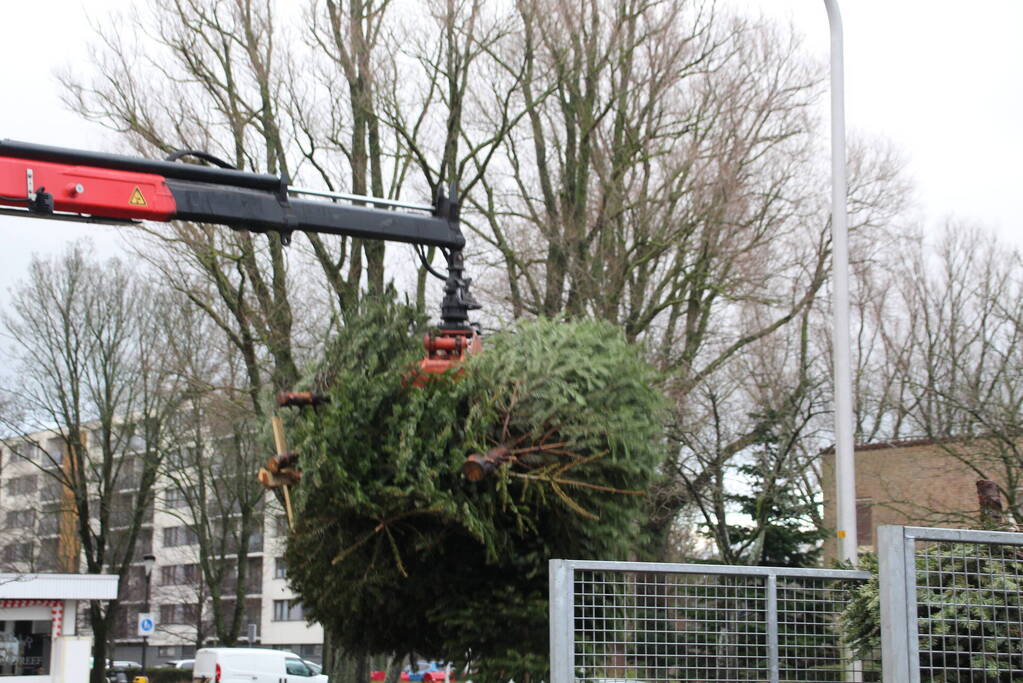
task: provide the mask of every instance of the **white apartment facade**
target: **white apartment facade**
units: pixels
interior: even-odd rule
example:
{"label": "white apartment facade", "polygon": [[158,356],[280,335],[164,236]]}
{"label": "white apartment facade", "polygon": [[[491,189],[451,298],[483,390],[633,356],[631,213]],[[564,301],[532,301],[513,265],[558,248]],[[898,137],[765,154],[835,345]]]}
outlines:
{"label": "white apartment facade", "polygon": [[[169,481],[157,480],[155,505],[146,511],[144,524],[134,550],[134,563],[119,589],[121,612],[116,623],[112,659],[142,661],[142,640],[136,634],[137,615],[144,609],[146,580],[142,557],[151,553],[156,559],[150,578],[150,611],[158,624],[147,650],[147,663],[151,666],[194,655],[198,614],[209,620],[209,600],[202,597],[196,537]],[[55,433],[39,432],[0,444],[0,571],[37,572],[80,572],[82,565],[69,492],[47,471],[54,467],[50,460],[63,464],[63,441]],[[283,555],[287,526],[276,500],[267,493],[260,531],[250,539],[248,558],[249,568],[240,645],[274,647],[291,650],[318,663],[322,657],[323,628],[305,621],[302,608],[287,584]],[[134,469],[133,456],[128,454],[113,502],[112,520],[131,513],[139,470]],[[78,609],[78,620],[87,631],[87,603]],[[207,628],[206,645],[215,644],[212,628]]]}

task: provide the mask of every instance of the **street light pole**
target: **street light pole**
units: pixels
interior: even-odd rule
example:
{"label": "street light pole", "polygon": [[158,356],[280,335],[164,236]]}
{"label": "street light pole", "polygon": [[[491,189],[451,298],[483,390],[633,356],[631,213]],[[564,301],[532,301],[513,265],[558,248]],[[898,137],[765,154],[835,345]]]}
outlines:
{"label": "street light pole", "polygon": [[833,343],[835,434],[835,462],[837,529],[841,559],[853,565],[857,563],[857,539],[855,493],[855,470],[853,432],[849,294],[847,187],[846,167],[844,95],[843,32],[840,11],[836,0],[824,0],[829,20],[831,39],[830,79],[831,83],[832,217]]}
{"label": "street light pole", "polygon": [[[151,578],[156,558],[153,554],[148,554],[143,557],[143,563],[146,579],[145,600],[143,612],[148,614],[150,610],[151,586]],[[142,652],[141,661],[142,675],[146,674],[147,655],[148,643],[148,636],[142,636]]]}

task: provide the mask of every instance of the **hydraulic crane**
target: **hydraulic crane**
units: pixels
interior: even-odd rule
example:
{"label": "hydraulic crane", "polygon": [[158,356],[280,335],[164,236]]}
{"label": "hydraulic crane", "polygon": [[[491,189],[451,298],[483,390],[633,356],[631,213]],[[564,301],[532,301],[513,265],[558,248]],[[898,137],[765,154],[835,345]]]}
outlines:
{"label": "hydraulic crane", "polygon": [[[236,230],[277,233],[283,245],[289,244],[294,230],[413,244],[426,269],[445,282],[438,330],[424,339],[425,353],[416,382],[421,384],[429,375],[444,372],[480,347],[478,327],[469,321],[469,311],[481,308],[470,292],[471,279],[464,277],[463,249],[466,242],[460,229],[460,204],[456,190],[447,195],[440,189],[431,206],[398,201],[291,187],[287,177],[241,171],[205,152],[187,150],[175,153],[163,161],[3,140],[0,144],[0,214],[108,224],[130,224],[145,220],[163,222],[176,220],[220,224]],[[423,253],[423,247],[440,247],[447,264],[446,276],[433,269]],[[188,156],[212,165],[180,162]],[[319,199],[300,199],[295,196],[311,196]]]}
{"label": "hydraulic crane", "polygon": [[[289,244],[294,230],[413,244],[426,270],[445,281],[438,330],[424,338],[426,353],[412,382],[421,386],[430,376],[444,372],[481,348],[478,327],[469,321],[469,311],[481,308],[469,291],[471,279],[464,277],[463,246],[457,193],[438,191],[432,205],[420,205],[378,198],[290,187],[288,178],[242,171],[202,151],[180,151],[161,161],[4,140],[0,142],[0,215],[7,215],[120,225],[146,220],[159,222],[182,221],[220,224],[236,230],[277,233],[282,244]],[[272,419],[277,452],[259,472],[259,481],[279,494],[291,525],[293,519],[288,487],[300,481],[296,454],[288,452],[279,416]],[[310,406],[326,399],[310,393],[284,393],[277,398],[280,406]],[[446,276],[433,269],[422,250],[424,246],[441,248],[447,263]],[[180,162],[188,156],[213,165]],[[295,199],[295,195],[314,196],[320,199]],[[323,199],[350,201],[344,205]]]}

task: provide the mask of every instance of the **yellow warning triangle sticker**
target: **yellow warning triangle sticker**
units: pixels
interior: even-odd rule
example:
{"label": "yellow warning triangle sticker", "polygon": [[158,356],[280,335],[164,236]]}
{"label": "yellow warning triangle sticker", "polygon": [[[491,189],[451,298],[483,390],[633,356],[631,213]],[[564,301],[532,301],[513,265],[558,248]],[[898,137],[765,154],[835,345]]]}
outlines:
{"label": "yellow warning triangle sticker", "polygon": [[147,206],[147,202],[138,186],[136,186],[133,191],[129,199],[129,204],[136,206]]}

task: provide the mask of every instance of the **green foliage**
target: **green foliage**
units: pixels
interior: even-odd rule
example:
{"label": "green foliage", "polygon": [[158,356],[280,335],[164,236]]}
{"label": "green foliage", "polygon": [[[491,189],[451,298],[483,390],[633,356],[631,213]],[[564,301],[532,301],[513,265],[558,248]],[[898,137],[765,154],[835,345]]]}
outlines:
{"label": "green foliage", "polygon": [[127,680],[132,681],[138,676],[144,675],[148,677],[149,683],[191,683],[192,679],[192,671],[187,669],[147,667],[144,673],[142,669],[125,669],[125,673]]}
{"label": "green foliage", "polygon": [[[1019,649],[1023,634],[1019,626],[1023,621],[1023,552],[996,545],[945,543],[929,546],[927,553],[916,556],[919,647],[921,655],[921,680],[945,683],[963,681],[997,682],[1015,680],[1023,666],[1023,652]],[[841,619],[847,638],[857,653],[862,655],[879,650],[881,642],[880,594],[877,559],[868,555],[861,567],[872,571],[872,579],[858,586]]]}
{"label": "green foliage", "polygon": [[[638,545],[643,497],[661,461],[661,403],[652,370],[610,325],[591,321],[527,323],[485,339],[485,351],[456,370],[417,389],[409,381],[410,369],[421,354],[422,321],[407,307],[379,303],[365,306],[332,343],[315,377],[313,389],[329,394],[331,402],[296,419],[292,430],[305,474],[296,496],[298,524],[288,543],[289,577],[311,617],[335,630],[344,648],[353,653],[415,652],[458,661],[469,653],[480,667],[473,680],[527,680],[545,673],[547,654],[547,561],[552,558],[625,559]],[[501,443],[515,450],[517,460],[481,482],[469,482],[460,472],[467,454],[486,452]]]}
{"label": "green foliage", "polygon": [[[733,494],[728,496],[729,501],[737,505],[737,511],[750,518],[752,523],[728,524],[729,538],[737,552],[752,546],[758,549],[756,556],[747,558],[751,565],[786,567],[816,567],[823,548],[822,542],[829,534],[829,530],[819,528],[815,522],[815,502],[802,495],[796,487],[790,486],[784,479],[778,480],[765,475],[765,468],[757,463],[738,467],[739,472],[749,479],[751,490],[750,494]],[[759,545],[754,542],[759,534],[763,534],[763,540]]]}
{"label": "green foliage", "polygon": [[843,633],[845,638],[859,658],[864,659],[875,656],[881,647],[879,564],[875,553],[864,553],[859,556],[859,569],[871,572],[871,578],[864,582],[858,581],[846,582],[846,586],[852,593],[840,618]]}

